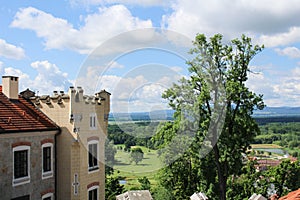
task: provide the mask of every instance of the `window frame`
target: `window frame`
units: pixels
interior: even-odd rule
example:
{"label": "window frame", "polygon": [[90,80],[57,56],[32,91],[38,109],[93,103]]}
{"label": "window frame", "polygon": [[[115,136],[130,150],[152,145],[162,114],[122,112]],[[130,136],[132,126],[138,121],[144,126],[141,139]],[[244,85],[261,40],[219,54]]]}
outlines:
{"label": "window frame", "polygon": [[[87,161],[88,167],[88,172],[90,173],[94,172],[99,171],[99,141],[97,140],[90,140],[92,141],[88,141],[88,150],[87,148],[88,152],[87,150],[88,157],[87,157],[88,159],[88,163]],[[96,145],[96,151],[97,155],[96,156],[96,165],[92,166],[90,166],[90,145]],[[93,154],[93,151],[92,153],[93,159],[95,158]]]}
{"label": "window frame", "polygon": [[99,200],[99,185],[94,185],[96,186],[93,186],[89,188],[88,187],[87,194],[87,199],[90,200],[89,197],[89,193],[94,190],[96,190],[97,194],[97,199],[95,200]]}
{"label": "window frame", "polygon": [[25,198],[30,200],[30,195],[23,195],[25,196],[21,196],[10,199],[12,200],[20,200]]}
{"label": "window frame", "polygon": [[[53,158],[54,160],[53,151],[53,143],[44,143],[46,144],[42,144],[42,157],[41,155],[42,159],[41,158],[42,166],[41,164],[42,168],[42,179],[45,179],[53,177],[53,167],[54,169],[53,164]],[[50,165],[51,169],[50,171],[46,171],[45,173],[44,168],[44,148],[49,148],[50,146],[50,160],[51,158]]]}
{"label": "window frame", "polygon": [[45,199],[50,197],[52,199],[50,200],[54,200],[54,195],[51,191],[51,193],[47,193],[42,196],[42,200],[46,200]]}
{"label": "window frame", "polygon": [[91,113],[89,117],[89,126],[90,130],[97,130],[97,117],[96,113]]}
{"label": "window frame", "polygon": [[[13,147],[13,176],[12,185],[15,186],[22,185],[28,183],[30,183],[30,151],[30,146],[25,145],[21,145],[19,146]],[[27,176],[16,178],[15,177],[15,152],[19,152],[22,151],[27,151]]]}

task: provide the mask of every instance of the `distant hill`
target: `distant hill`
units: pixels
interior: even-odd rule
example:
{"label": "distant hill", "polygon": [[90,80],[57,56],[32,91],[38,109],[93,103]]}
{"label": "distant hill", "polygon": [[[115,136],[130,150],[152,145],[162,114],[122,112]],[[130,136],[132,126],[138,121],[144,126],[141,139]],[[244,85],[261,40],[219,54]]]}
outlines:
{"label": "distant hill", "polygon": [[[259,110],[254,112],[253,117],[256,118],[259,123],[280,122],[300,122],[300,107],[266,107],[263,111]],[[173,120],[173,116],[174,112],[173,110],[157,110],[155,111],[147,112],[143,112],[121,113],[110,113],[109,117],[109,121],[146,121],[153,120],[151,121]]]}
{"label": "distant hill", "polygon": [[254,116],[287,116],[300,116],[300,107],[267,107],[263,110],[259,110],[254,112]]}
{"label": "distant hill", "polygon": [[174,112],[173,110],[155,110],[157,111],[145,112],[141,112],[123,113],[110,113],[109,118],[110,121],[137,121],[162,120],[173,120],[173,116]]}

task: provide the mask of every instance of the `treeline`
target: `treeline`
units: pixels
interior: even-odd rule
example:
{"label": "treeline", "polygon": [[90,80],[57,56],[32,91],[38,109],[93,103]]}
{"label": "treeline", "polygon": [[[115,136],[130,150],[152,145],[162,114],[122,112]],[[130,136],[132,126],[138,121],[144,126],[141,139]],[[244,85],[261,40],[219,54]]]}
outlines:
{"label": "treeline", "polygon": [[108,127],[108,137],[109,141],[111,141],[115,144],[124,144],[126,149],[127,148],[137,145],[140,146],[144,146],[151,149],[155,149],[156,144],[152,142],[151,137],[156,134],[156,130],[159,124],[159,122],[154,122],[148,121],[150,122],[141,122],[114,124],[109,124]]}
{"label": "treeline", "polygon": [[299,157],[300,155],[300,123],[298,122],[293,122],[285,123],[282,122],[278,123],[268,123],[264,125],[260,125],[260,133],[259,135],[255,137],[254,143],[259,144],[276,144],[281,146],[285,148],[289,153],[295,157]]}
{"label": "treeline", "polygon": [[[300,122],[285,122],[288,121],[297,121],[298,118],[287,117],[285,118],[262,118],[258,121],[260,129],[260,134],[255,137],[253,143],[258,144],[276,144],[281,146],[285,148],[289,153],[295,157],[300,157]],[[109,124],[108,129],[108,139],[114,143],[112,144],[124,144],[126,149],[136,145],[140,146],[144,146],[151,149],[156,149],[160,144],[156,141],[151,140],[152,136],[154,136],[160,122],[136,122],[116,124]],[[280,122],[275,122],[278,120]]]}
{"label": "treeline", "polygon": [[271,123],[283,123],[296,122],[300,122],[300,118],[299,114],[298,116],[294,115],[296,116],[276,116],[264,117],[266,116],[262,117],[254,117],[254,118],[259,125],[265,125]]}

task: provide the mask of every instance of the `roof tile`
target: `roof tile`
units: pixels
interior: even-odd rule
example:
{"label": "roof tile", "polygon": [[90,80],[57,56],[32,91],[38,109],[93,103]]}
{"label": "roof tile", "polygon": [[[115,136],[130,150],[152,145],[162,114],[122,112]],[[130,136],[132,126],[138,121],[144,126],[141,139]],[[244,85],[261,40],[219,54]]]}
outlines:
{"label": "roof tile", "polygon": [[14,100],[7,97],[2,93],[2,86],[0,86],[0,134],[2,133],[20,131],[55,130],[59,130],[58,126],[43,113],[30,102],[20,96],[18,100]]}
{"label": "roof tile", "polygon": [[300,200],[300,187],[298,190],[291,192],[285,196],[278,199],[281,200]]}

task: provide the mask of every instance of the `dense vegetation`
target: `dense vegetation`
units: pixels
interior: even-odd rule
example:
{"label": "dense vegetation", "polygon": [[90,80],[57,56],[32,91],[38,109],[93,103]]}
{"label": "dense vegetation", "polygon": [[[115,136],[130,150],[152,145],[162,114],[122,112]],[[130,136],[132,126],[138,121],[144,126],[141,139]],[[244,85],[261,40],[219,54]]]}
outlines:
{"label": "dense vegetation", "polygon": [[[299,164],[292,164],[287,161],[279,166],[268,170],[264,172],[255,172],[254,163],[250,162],[241,169],[240,176],[233,176],[228,182],[228,190],[227,195],[228,199],[248,199],[254,192],[263,194],[264,196],[268,196],[272,188],[269,188],[271,183],[277,185],[273,190],[280,188],[277,192],[283,195],[300,186],[299,180],[300,174]],[[300,122],[293,122],[287,123],[284,117],[274,123],[271,119],[266,118],[264,121],[270,121],[273,123],[263,123],[259,126],[260,130],[260,134],[255,137],[254,143],[261,144],[277,144],[283,147],[290,152],[297,152],[300,148],[299,144],[300,134]],[[123,130],[131,131],[133,127],[138,127],[139,132],[135,131],[134,135],[140,135],[136,138],[141,138],[141,135],[145,135],[149,136],[150,132],[155,130],[159,124],[155,122],[151,127],[147,127],[151,122],[137,122],[133,123],[122,123],[122,130],[117,124],[109,124],[109,138],[118,144],[122,144],[133,139],[133,140],[136,145],[136,139],[130,134],[126,134]],[[174,199],[172,190],[167,189],[160,185],[154,184],[151,176],[151,185],[147,177],[142,177],[137,179],[137,186],[130,186],[129,189],[144,189],[149,188],[154,198],[160,200]],[[119,180],[127,178],[125,177],[119,177],[117,173],[115,176],[108,176],[107,181],[107,195],[108,199],[114,199],[115,195],[119,194],[125,191],[123,186],[119,184]],[[114,148],[111,142],[106,144],[108,149],[106,156],[110,163],[115,161],[114,156],[116,152],[116,144]],[[164,173],[162,169],[158,174],[161,178],[168,178],[169,180],[175,178]],[[148,137],[138,141],[143,141],[143,143],[137,142],[140,144],[152,144],[151,137]],[[252,183],[260,179],[258,177],[269,177],[259,181],[260,185],[255,187]],[[213,185],[210,185],[206,191],[202,191],[208,195],[212,191]],[[182,177],[178,176],[174,181],[178,181],[177,178],[183,179],[185,176],[190,181],[186,175],[182,173]],[[280,183],[284,181],[284,185]],[[155,145],[151,147],[155,148]],[[293,173],[290,176],[289,173]],[[194,191],[190,191],[192,194]]]}
{"label": "dense vegetation", "polygon": [[[298,127],[289,129],[278,127],[274,124],[267,124],[261,127],[261,134],[256,120],[252,117],[254,110],[260,110],[265,107],[262,97],[249,90],[245,83],[248,78],[250,61],[263,47],[251,44],[251,39],[243,35],[240,39],[236,39],[225,45],[222,41],[222,36],[218,34],[208,39],[203,35],[197,35],[191,53],[196,56],[188,62],[191,75],[188,79],[184,78],[163,93],[162,97],[168,100],[171,108],[175,111],[174,120],[160,124],[151,122],[140,122],[128,124],[122,123],[109,130],[109,138],[115,144],[123,144],[126,152],[132,151],[131,146],[139,145],[158,150],[158,154],[165,165],[158,173],[159,186],[152,190],[154,198],[167,200],[188,199],[195,191],[201,191],[205,193],[212,199],[247,199],[254,192],[269,196],[271,189],[281,195],[298,187],[300,183],[300,168],[298,162],[285,161],[277,167],[271,168],[263,172],[255,172],[255,163],[250,162],[245,156],[249,151],[251,143],[277,143],[291,150],[299,147],[299,137]],[[287,124],[288,128],[294,124]]]}
{"label": "dense vegetation", "polygon": [[260,126],[260,134],[255,138],[254,143],[259,144],[276,144],[281,146],[285,148],[286,151],[290,154],[295,157],[299,157],[300,155],[300,123],[298,122],[291,122],[287,123],[283,122],[280,122],[276,123],[269,123]]}
{"label": "dense vegetation", "polygon": [[153,135],[155,135],[157,127],[159,124],[159,122],[155,122],[147,121],[143,122],[139,121],[141,122],[129,123],[124,122],[121,124],[122,125],[113,123],[114,124],[109,124],[108,129],[108,134],[109,132],[108,139],[109,141],[113,141],[114,144],[124,144],[126,149],[127,149],[131,146],[143,146],[147,147],[151,149],[155,149],[155,146],[157,146],[157,144],[153,143],[151,139]]}

